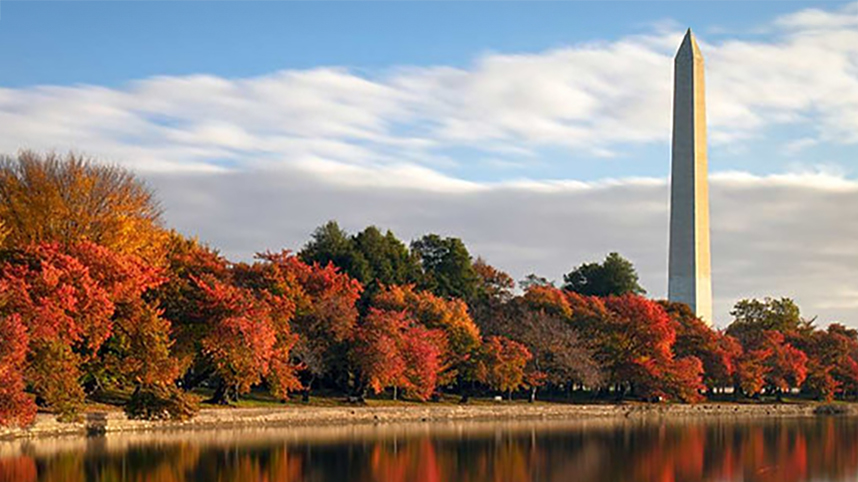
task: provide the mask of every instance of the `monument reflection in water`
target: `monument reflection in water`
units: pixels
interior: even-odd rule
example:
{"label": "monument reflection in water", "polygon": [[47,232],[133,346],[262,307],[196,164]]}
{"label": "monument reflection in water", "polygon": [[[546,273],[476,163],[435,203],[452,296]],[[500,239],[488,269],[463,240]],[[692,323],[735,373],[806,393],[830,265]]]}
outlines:
{"label": "monument reflection in water", "polygon": [[845,417],[765,422],[712,422],[688,424],[562,424],[545,422],[502,426],[473,424],[435,427],[424,425],[328,429],[305,432],[294,429],[158,434],[67,439],[0,442],[0,482],[148,481],[157,482],[202,481],[336,481],[428,482],[433,481],[779,481],[858,481],[858,421]]}

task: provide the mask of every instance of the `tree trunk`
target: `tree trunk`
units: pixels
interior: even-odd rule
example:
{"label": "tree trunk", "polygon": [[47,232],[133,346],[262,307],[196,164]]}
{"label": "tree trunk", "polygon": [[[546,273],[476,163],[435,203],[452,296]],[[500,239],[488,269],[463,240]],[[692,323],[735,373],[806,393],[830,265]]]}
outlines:
{"label": "tree trunk", "polygon": [[302,402],[305,403],[309,403],[312,387],[312,385],[315,379],[315,376],[314,376],[310,378],[310,379],[302,392]]}
{"label": "tree trunk", "polygon": [[218,385],[213,395],[207,402],[208,403],[220,405],[229,405],[231,401],[237,401],[237,394],[232,393],[230,392],[235,392],[229,388],[222,380]]}
{"label": "tree trunk", "polygon": [[471,384],[462,384],[462,392],[461,397],[459,403],[461,404],[465,404],[469,403],[472,388]]}

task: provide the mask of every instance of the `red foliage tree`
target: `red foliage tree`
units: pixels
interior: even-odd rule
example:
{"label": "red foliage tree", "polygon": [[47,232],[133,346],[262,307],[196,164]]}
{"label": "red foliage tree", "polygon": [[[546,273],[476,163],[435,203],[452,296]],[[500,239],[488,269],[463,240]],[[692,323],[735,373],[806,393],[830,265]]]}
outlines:
{"label": "red foliage tree", "polygon": [[704,366],[700,359],[694,356],[687,356],[685,357],[676,359],[665,371],[661,382],[665,393],[671,398],[675,399],[688,403],[695,403],[703,400],[701,392],[705,387],[702,378],[704,371]]}
{"label": "red foliage tree", "polygon": [[605,299],[605,303],[612,316],[608,317],[604,324],[604,344],[599,350],[599,357],[608,368],[611,380],[618,385],[629,385],[633,394],[649,397],[663,394],[658,385],[658,381],[664,371],[672,362],[671,347],[675,338],[675,334],[668,315],[659,305],[642,297],[634,295],[612,296]]}
{"label": "red foliage tree", "polygon": [[[828,353],[834,360],[832,374],[838,385],[838,391],[845,396],[849,394],[858,394],[858,330],[848,328],[838,323],[833,323],[827,328],[825,339],[831,340],[821,352]],[[825,364],[826,357],[820,356]]]}
{"label": "red foliage tree", "polygon": [[225,403],[236,399],[238,395],[248,392],[253,385],[258,383],[269,373],[271,361],[278,338],[275,323],[275,314],[269,304],[257,298],[250,290],[225,283],[211,277],[205,277],[196,281],[205,298],[204,308],[212,327],[201,341],[203,353],[209,358],[222,383],[214,398],[217,403]]}
{"label": "red foliage tree", "polygon": [[827,401],[832,401],[837,394],[847,391],[853,391],[858,385],[858,364],[855,359],[858,355],[858,331],[845,327],[841,324],[833,323],[825,330],[817,330],[803,337],[793,339],[808,356],[807,369],[808,375],[803,387],[810,392]]}
{"label": "red foliage tree", "polygon": [[[24,392],[25,386],[24,374],[28,342],[28,337],[26,328],[18,314],[0,314],[0,370],[0,426],[15,424],[23,426],[28,425],[35,419],[36,406],[32,398]],[[5,296],[5,287],[0,284],[0,296]]]}
{"label": "red foliage tree", "polygon": [[107,294],[114,306],[114,311],[111,317],[111,336],[103,346],[97,359],[93,360],[85,366],[86,371],[103,385],[106,380],[135,387],[170,387],[179,375],[179,363],[171,352],[173,343],[170,337],[172,325],[169,320],[163,317],[163,311],[155,307],[154,303],[145,301],[142,295],[168,281],[163,270],[149,265],[137,256],[119,254],[96,244],[84,242],[68,247],[67,251],[87,267],[91,277]]}
{"label": "red foliage tree", "polygon": [[765,362],[771,355],[771,350],[768,347],[759,349],[744,349],[742,354],[739,358],[736,366],[735,377],[737,388],[747,395],[752,396],[760,393],[765,385],[765,378],[768,368]]}
{"label": "red foliage tree", "polygon": [[602,333],[599,339],[604,345],[599,348],[601,359],[607,367],[613,381],[623,390],[622,386],[628,385],[633,394],[649,398],[657,396],[691,402],[699,400],[698,390],[702,388],[702,364],[697,357],[689,356],[675,361],[672,349],[676,336],[674,325],[666,311],[657,303],[639,296],[627,294],[620,296],[612,296],[605,299],[605,305],[611,314],[600,328]]}
{"label": "red foliage tree", "polygon": [[718,331],[712,329],[693,313],[688,306],[684,304],[661,301],[660,303],[668,313],[673,321],[676,334],[676,340],[673,346],[674,356],[678,358],[689,357],[696,357],[703,363],[704,383],[710,390],[714,388],[732,386],[735,366],[742,351],[741,346],[735,338]]}
{"label": "red foliage tree", "polygon": [[446,338],[446,349],[443,354],[443,368],[438,383],[449,383],[459,377],[461,381],[474,380],[475,358],[481,343],[480,331],[468,313],[468,307],[463,301],[456,299],[444,299],[426,291],[416,291],[412,285],[383,287],[372,300],[372,306],[381,309],[395,311],[404,311],[409,317],[427,328],[440,330]]}
{"label": "red foliage tree", "polygon": [[397,390],[402,389],[412,396],[421,400],[427,400],[435,391],[439,375],[442,371],[442,355],[445,351],[447,339],[441,330],[429,329],[413,320],[403,311],[384,310],[370,308],[368,313],[356,331],[352,353],[354,361],[368,387],[378,394],[386,388],[394,388],[394,398]]}
{"label": "red foliage tree", "polygon": [[107,291],[92,277],[88,268],[76,258],[64,252],[58,244],[36,245],[26,249],[7,252],[0,270],[0,278],[7,287],[8,312],[18,314],[28,333],[30,361],[26,371],[27,379],[36,394],[63,416],[71,416],[84,399],[79,382],[82,364],[95,358],[99,349],[111,334],[114,305]]}
{"label": "red foliage tree", "polygon": [[746,337],[743,344],[744,352],[739,359],[736,374],[737,386],[748,396],[758,395],[765,388],[781,393],[790,389],[800,387],[807,376],[807,367],[808,359],[805,353],[788,342],[783,333],[773,330],[765,330]]}
{"label": "red foliage tree", "polygon": [[207,295],[199,287],[196,280],[207,277],[226,283],[232,283],[232,272],[226,259],[213,250],[193,239],[187,239],[173,231],[168,244],[166,282],[156,288],[150,296],[158,305],[166,319],[170,320],[174,344],[172,351],[178,362],[183,378],[183,386],[191,390],[206,378],[210,367],[207,359],[201,354],[201,341],[210,329],[204,306],[207,302]]}
{"label": "red foliage tree", "polygon": [[377,394],[389,387],[398,387],[402,386],[407,363],[401,352],[401,335],[410,322],[403,312],[393,311],[385,311],[374,308],[370,308],[368,313],[356,331],[352,354],[354,361],[366,383]]}
{"label": "red foliage tree", "polygon": [[305,399],[308,395],[314,379],[330,374],[338,365],[343,363],[347,351],[346,344],[351,340],[358,316],[356,304],[362,292],[362,285],[331,264],[322,267],[316,264],[308,265],[286,251],[278,253],[267,253],[259,255],[261,261],[250,266],[240,267],[237,275],[240,283],[249,283],[253,288],[267,291],[270,296],[284,298],[294,305],[294,316],[290,321],[292,329],[299,337],[291,354],[299,359],[308,376],[305,386]]}
{"label": "red foliage tree", "polygon": [[405,363],[405,368],[403,389],[420,400],[428,400],[436,390],[439,375],[443,368],[442,357],[446,350],[447,339],[443,332],[437,329],[429,329],[421,325],[417,324],[409,327],[402,335],[402,345],[401,349]]}
{"label": "red foliage tree", "polygon": [[806,354],[786,341],[784,335],[776,331],[766,331],[766,345],[771,347],[771,355],[766,361],[768,368],[766,376],[767,385],[780,392],[785,392],[792,388],[797,388],[801,386],[807,375],[807,364],[808,358]]}

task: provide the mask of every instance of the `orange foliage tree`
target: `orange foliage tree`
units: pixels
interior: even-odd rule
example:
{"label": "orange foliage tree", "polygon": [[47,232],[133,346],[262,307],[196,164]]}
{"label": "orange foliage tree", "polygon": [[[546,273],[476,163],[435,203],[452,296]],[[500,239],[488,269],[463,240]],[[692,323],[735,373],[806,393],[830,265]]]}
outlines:
{"label": "orange foliage tree", "polygon": [[162,260],[167,235],[161,226],[161,210],[150,189],[130,172],[117,166],[102,164],[74,154],[60,156],[52,153],[41,155],[31,151],[22,151],[16,157],[0,156],[0,220],[4,228],[4,247],[22,247],[35,243],[57,242],[66,245],[87,241],[99,244],[117,253],[138,255],[152,262]]}
{"label": "orange foliage tree", "polygon": [[427,328],[440,330],[446,338],[446,349],[442,355],[443,364],[438,380],[440,384],[450,383],[458,378],[461,383],[475,378],[475,362],[481,342],[479,329],[469,315],[467,306],[462,300],[441,298],[427,291],[416,291],[412,285],[383,287],[372,300],[373,307],[385,310],[404,311],[411,318]]}
{"label": "orange foliage tree", "polygon": [[[485,341],[483,348],[483,360],[484,380],[490,387],[503,393],[507,393],[510,400],[514,391],[527,386],[525,368],[532,355],[525,345],[516,341],[500,336],[490,336]],[[537,380],[530,380],[532,384]]]}

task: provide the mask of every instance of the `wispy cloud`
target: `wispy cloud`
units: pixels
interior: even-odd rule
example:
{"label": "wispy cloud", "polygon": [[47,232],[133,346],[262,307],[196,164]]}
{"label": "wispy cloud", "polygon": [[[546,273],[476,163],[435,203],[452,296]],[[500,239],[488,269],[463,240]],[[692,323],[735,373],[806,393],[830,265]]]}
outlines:
{"label": "wispy cloud", "polygon": [[[150,171],[217,171],[284,166],[302,167],[335,179],[344,176],[351,182],[400,179],[411,188],[415,176],[425,179],[424,186],[434,190],[446,185],[458,190],[456,165],[494,158],[499,176],[514,175],[501,167],[521,162],[521,155],[538,155],[541,148],[593,157],[610,157],[642,145],[669,141],[672,57],[683,32],[664,23],[646,35],[634,35],[612,42],[594,41],[536,53],[493,53],[482,55],[465,68],[395,66],[366,75],[342,67],[283,71],[259,77],[232,79],[204,75],[146,78],[117,89],[88,85],[0,89],[0,151],[13,151],[21,147],[81,150]],[[772,20],[768,40],[707,43],[701,38],[707,59],[710,138],[715,145],[729,143],[730,150],[740,149],[742,140],[764,135],[771,126],[799,124],[807,129],[801,140],[784,147],[793,153],[819,142],[858,143],[858,33],[855,3],[835,11],[806,10]],[[473,158],[451,160],[444,149],[466,148],[476,152]]]}

